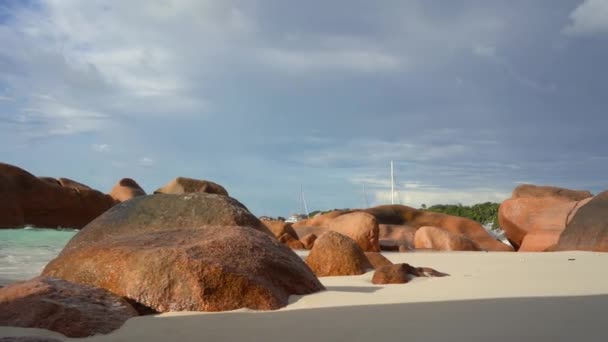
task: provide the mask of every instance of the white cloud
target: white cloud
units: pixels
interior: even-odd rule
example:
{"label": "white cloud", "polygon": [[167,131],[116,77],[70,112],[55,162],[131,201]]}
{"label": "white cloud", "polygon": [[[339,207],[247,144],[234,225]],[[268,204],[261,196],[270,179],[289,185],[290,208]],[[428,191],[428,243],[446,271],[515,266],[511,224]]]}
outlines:
{"label": "white cloud", "polygon": [[[403,190],[397,193],[399,201],[402,204],[418,208],[423,204],[430,206],[436,204],[454,204],[471,205],[479,203],[490,202],[500,203],[511,196],[511,193],[507,192],[496,191],[485,189],[458,190],[444,189],[438,189],[433,191]],[[374,205],[386,204],[390,204],[391,200],[390,190],[378,191],[374,192]]]}
{"label": "white cloud", "polygon": [[608,1],[604,0],[586,0],[576,8],[570,15],[571,23],[563,29],[564,33],[574,35],[603,34],[608,34]]}
{"label": "white cloud", "polygon": [[0,101],[14,101],[14,99],[10,97],[2,95],[0,95]]}
{"label": "white cloud", "polygon": [[153,167],[156,163],[156,162],[153,158],[146,156],[141,158],[140,157],[139,164],[140,166],[150,168],[148,167]]}
{"label": "white cloud", "polygon": [[93,144],[91,147],[93,151],[103,153],[110,152],[111,148],[110,145],[106,144]]}
{"label": "white cloud", "polygon": [[367,140],[355,140],[340,144],[331,145],[324,148],[316,148],[313,150],[307,151],[297,157],[297,161],[314,166],[323,166],[346,163],[386,165],[391,160],[402,160],[421,161],[440,160],[446,158],[455,158],[459,156],[465,156],[467,152],[466,146],[458,142],[446,144],[425,144],[406,141],[392,141],[374,140],[369,139]]}
{"label": "white cloud", "polygon": [[398,57],[382,51],[371,50],[342,49],[291,50],[274,48],[262,49],[258,52],[260,61],[271,66],[276,66],[285,70],[290,71],[304,72],[318,70],[342,70],[364,72],[393,71],[400,70],[403,66],[402,60]]}

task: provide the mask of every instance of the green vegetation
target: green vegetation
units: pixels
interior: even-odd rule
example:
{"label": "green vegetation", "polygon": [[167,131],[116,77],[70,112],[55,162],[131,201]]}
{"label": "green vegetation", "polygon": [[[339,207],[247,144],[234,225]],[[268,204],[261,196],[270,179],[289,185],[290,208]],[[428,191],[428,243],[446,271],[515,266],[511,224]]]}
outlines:
{"label": "green vegetation", "polygon": [[491,223],[493,230],[499,229],[498,218],[498,211],[499,205],[498,203],[486,202],[487,203],[482,203],[471,206],[464,206],[460,204],[456,205],[434,205],[428,208],[423,204],[421,208],[429,211],[463,217],[472,219],[482,224],[487,224]]}
{"label": "green vegetation", "polygon": [[[495,230],[499,229],[498,218],[498,213],[499,203],[486,202],[484,203],[476,204],[472,206],[464,206],[460,204],[450,205],[439,204],[428,207],[424,204],[421,205],[421,209],[433,212],[442,213],[457,216],[469,218],[478,222],[484,225],[491,224],[491,228]],[[308,217],[313,217],[318,214],[323,214],[337,210],[350,210],[348,209],[334,209],[325,211],[317,210],[310,213]]]}
{"label": "green vegetation", "polygon": [[311,218],[317,215],[318,214],[325,214],[333,211],[340,210],[350,210],[349,208],[346,208],[342,209],[334,209],[322,211],[323,210],[316,210],[312,212],[310,212],[308,217]]}

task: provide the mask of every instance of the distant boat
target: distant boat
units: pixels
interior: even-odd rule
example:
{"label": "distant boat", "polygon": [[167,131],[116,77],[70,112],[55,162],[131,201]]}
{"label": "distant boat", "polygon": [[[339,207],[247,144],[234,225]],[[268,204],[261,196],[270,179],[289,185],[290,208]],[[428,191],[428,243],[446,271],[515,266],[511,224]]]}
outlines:
{"label": "distant boat", "polygon": [[397,193],[397,200],[400,205],[401,203],[398,193],[396,189],[394,171],[394,164],[392,159],[390,162],[390,172],[391,192],[391,204],[395,204],[395,196]]}
{"label": "distant boat", "polygon": [[303,189],[302,185],[301,184],[300,199],[300,213],[298,214],[293,214],[288,217],[285,222],[293,223],[296,222],[306,219],[309,217],[309,213],[306,201],[304,196]]}

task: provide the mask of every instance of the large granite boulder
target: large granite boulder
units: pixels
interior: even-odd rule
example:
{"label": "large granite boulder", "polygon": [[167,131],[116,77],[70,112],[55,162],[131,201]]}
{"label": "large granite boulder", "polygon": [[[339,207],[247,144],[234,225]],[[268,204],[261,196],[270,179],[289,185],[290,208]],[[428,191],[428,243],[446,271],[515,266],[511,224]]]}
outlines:
{"label": "large granite boulder", "polygon": [[608,252],[608,190],[593,197],[590,201],[580,208],[567,225],[560,237],[555,250],[576,250],[589,251]]}
{"label": "large granite boulder", "polygon": [[361,248],[354,240],[337,232],[329,231],[318,237],[305,260],[308,265],[318,277],[331,276],[361,275],[373,267]]}
{"label": "large granite boulder", "polygon": [[293,226],[296,230],[301,227],[323,227],[327,228],[332,220],[337,217],[352,212],[351,210],[335,210],[330,212],[322,214],[318,214],[311,218],[304,220],[299,221],[294,223]]}
{"label": "large granite boulder", "polygon": [[130,178],[124,178],[119,180],[115,186],[111,189],[110,196],[117,202],[123,202],[139,196],[144,196],[147,194],[136,181]]}
{"label": "large granite boulder", "polygon": [[506,200],[500,205],[498,215],[499,223],[510,243],[519,251],[526,235],[532,232],[548,231],[548,233],[539,233],[530,238],[527,245],[531,246],[530,241],[534,240],[534,249],[543,250],[556,242],[552,238],[546,239],[542,237],[551,237],[561,233],[579,208],[591,199],[591,194],[586,191],[572,190],[554,187],[539,187],[531,185],[521,185],[514,190],[512,198]]}
{"label": "large granite boulder", "polygon": [[579,201],[593,196],[589,191],[583,190],[574,190],[551,186],[540,186],[528,184],[521,184],[513,190],[511,198],[540,198],[544,197],[561,198],[570,201]]}
{"label": "large granite boulder", "polygon": [[482,249],[473,241],[462,235],[452,233],[443,229],[429,226],[426,226],[421,228],[416,232],[414,244],[416,249],[431,249],[441,251],[478,251]]}
{"label": "large granite boulder", "polygon": [[59,181],[56,183],[38,178],[24,170],[12,165],[0,163],[0,228],[20,227],[26,225],[53,228],[57,227],[72,228],[81,228],[114,205],[114,201],[111,197],[100,192],[82,187],[63,187]]}
{"label": "large granite boulder", "polygon": [[355,241],[365,252],[379,252],[379,230],[377,222],[373,215],[361,212],[354,212],[339,216],[330,221],[328,225],[329,230],[337,232],[349,237]]}
{"label": "large granite boulder", "polygon": [[561,231],[553,230],[537,230],[526,234],[523,240],[521,245],[518,250],[518,252],[540,252],[547,251],[547,249],[556,245],[560,237]]}
{"label": "large granite boulder", "polygon": [[55,331],[69,337],[83,337],[98,334],[105,334],[117,329],[128,319],[138,315],[136,310],[124,299],[103,289],[74,283],[59,279],[46,277],[38,277],[28,281],[12,284],[0,289],[0,326],[12,326],[30,328],[39,328]]}
{"label": "large granite boulder", "polygon": [[177,177],[164,186],[158,189],[153,193],[158,194],[174,194],[197,193],[205,193],[216,194],[226,196],[230,196],[224,187],[216,183],[210,181],[181,177]]}
{"label": "large granite boulder", "polygon": [[323,286],[304,262],[286,246],[280,243],[262,223],[237,201],[225,196],[201,193],[181,195],[158,195],[138,197],[118,205],[88,225],[71,240],[58,257],[49,263],[43,271],[44,275],[57,277],[71,281],[101,287],[129,299],[141,313],[177,311],[222,311],[243,308],[270,310],[285,306],[290,295],[302,295],[322,290]]}
{"label": "large granite boulder", "polygon": [[246,226],[263,232],[269,235],[274,236],[247,208],[235,199],[225,196],[202,193],[191,193],[193,194],[174,195],[160,194],[136,197],[131,200],[118,204],[90,223],[78,234],[74,236],[66,246],[62,253],[72,249],[93,245],[103,240],[124,236],[137,236],[159,231],[163,232],[173,228],[190,228],[194,229],[209,226]]}

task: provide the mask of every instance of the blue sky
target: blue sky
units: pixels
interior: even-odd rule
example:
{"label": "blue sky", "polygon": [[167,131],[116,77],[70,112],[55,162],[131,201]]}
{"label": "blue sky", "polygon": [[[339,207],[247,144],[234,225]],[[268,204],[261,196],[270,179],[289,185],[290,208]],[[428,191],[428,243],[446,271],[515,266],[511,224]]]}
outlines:
{"label": "blue sky", "polygon": [[77,0],[1,1],[0,7],[0,159],[41,175],[70,177],[107,192],[122,177],[133,177],[149,192],[180,175],[219,182],[258,215],[287,215],[299,209],[299,190],[302,183],[310,210],[362,206],[364,183],[371,205],[389,201],[389,161],[394,159],[401,202],[409,205],[501,201],[520,181],[600,191],[606,188],[608,108],[608,0],[484,1],[201,1],[81,1]]}

